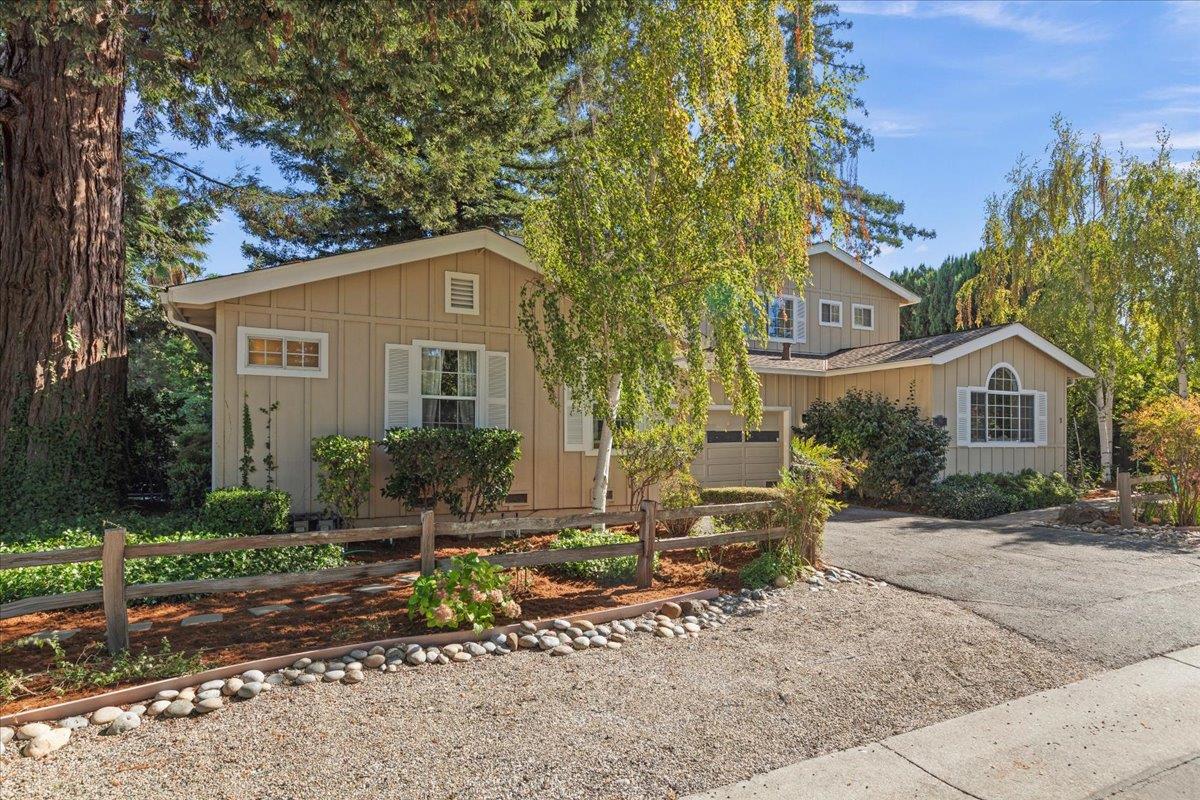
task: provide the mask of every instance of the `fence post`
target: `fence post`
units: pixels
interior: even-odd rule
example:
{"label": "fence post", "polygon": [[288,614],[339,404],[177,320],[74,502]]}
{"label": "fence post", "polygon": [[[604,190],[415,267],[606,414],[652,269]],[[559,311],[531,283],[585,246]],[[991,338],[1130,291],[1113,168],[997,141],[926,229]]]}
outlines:
{"label": "fence post", "polygon": [[114,655],[129,648],[129,640],[124,573],[124,554],[126,542],[126,531],[123,527],[104,530],[102,554],[102,597],[106,620],[107,647],[109,652]]}
{"label": "fence post", "polygon": [[427,510],[421,513],[421,528],[420,551],[421,573],[424,576],[433,574],[435,564],[435,511]]}
{"label": "fence post", "polygon": [[1132,502],[1132,486],[1131,477],[1128,472],[1118,471],[1117,476],[1117,484],[1119,500],[1120,525],[1125,528],[1130,528],[1134,526],[1134,522]]}
{"label": "fence post", "polygon": [[641,505],[641,509],[643,516],[640,526],[641,551],[638,556],[636,570],[637,587],[641,589],[651,588],[656,534],[656,502],[652,500],[644,500]]}

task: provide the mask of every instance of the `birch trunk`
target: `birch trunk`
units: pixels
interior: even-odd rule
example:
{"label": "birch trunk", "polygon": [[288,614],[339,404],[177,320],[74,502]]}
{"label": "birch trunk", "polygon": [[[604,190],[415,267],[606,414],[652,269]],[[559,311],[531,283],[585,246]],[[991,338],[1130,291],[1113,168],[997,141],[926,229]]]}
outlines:
{"label": "birch trunk", "polygon": [[1095,398],[1095,405],[1097,413],[1099,444],[1100,478],[1103,483],[1109,483],[1112,479],[1113,445],[1113,390],[1112,383],[1108,376],[1103,376],[1096,379]]}
{"label": "birch trunk", "polygon": [[[598,455],[592,490],[592,510],[602,512],[606,510],[610,473],[613,439],[613,429],[607,418],[602,424],[600,440],[598,446]],[[622,379],[620,375],[615,375],[609,381],[608,392],[606,400],[609,412],[608,419],[615,419],[621,393]]]}

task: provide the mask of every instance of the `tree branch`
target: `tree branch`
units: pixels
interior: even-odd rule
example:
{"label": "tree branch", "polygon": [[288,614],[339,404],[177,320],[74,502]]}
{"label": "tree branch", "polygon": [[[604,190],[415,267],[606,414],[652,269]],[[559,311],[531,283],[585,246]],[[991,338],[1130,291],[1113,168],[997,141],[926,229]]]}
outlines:
{"label": "tree branch", "polygon": [[244,188],[210,177],[191,167],[163,154],[135,147],[130,147],[130,151],[142,156],[158,160],[169,164],[196,177],[227,189],[236,191]]}

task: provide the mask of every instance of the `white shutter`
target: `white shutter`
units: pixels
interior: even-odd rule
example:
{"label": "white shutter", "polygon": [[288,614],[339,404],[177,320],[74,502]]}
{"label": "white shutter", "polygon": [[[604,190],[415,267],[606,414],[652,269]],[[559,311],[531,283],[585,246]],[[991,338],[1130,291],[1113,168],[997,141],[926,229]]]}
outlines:
{"label": "white shutter", "polygon": [[794,340],[799,343],[806,343],[806,332],[807,328],[806,311],[806,300],[802,296],[795,299],[794,328]]}
{"label": "white shutter", "polygon": [[563,388],[564,440],[564,451],[571,452],[582,452],[591,448],[591,442],[592,420],[590,415],[574,407],[571,391],[569,387]]}
{"label": "white shutter", "polygon": [[411,390],[412,386],[410,365],[412,348],[406,345],[389,344],[385,346],[385,379],[384,429],[415,426],[411,419]]}
{"label": "white shutter", "polygon": [[484,423],[486,427],[501,428],[509,428],[508,410],[509,406],[508,363],[509,353],[488,351],[485,355],[486,363],[486,418]]}
{"label": "white shutter", "polygon": [[956,444],[961,446],[970,444],[970,434],[971,422],[970,418],[971,396],[971,387],[957,387]]}
{"label": "white shutter", "polygon": [[1038,391],[1035,395],[1035,444],[1040,445],[1046,445],[1048,442],[1048,397],[1046,392]]}

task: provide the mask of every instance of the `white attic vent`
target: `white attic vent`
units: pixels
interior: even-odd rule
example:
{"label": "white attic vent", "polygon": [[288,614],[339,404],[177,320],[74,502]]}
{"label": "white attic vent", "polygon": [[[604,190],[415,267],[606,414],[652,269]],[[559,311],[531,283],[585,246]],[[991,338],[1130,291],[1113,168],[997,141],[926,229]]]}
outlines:
{"label": "white attic vent", "polygon": [[445,272],[445,311],[449,314],[479,314],[479,276],[475,274],[455,272]]}

